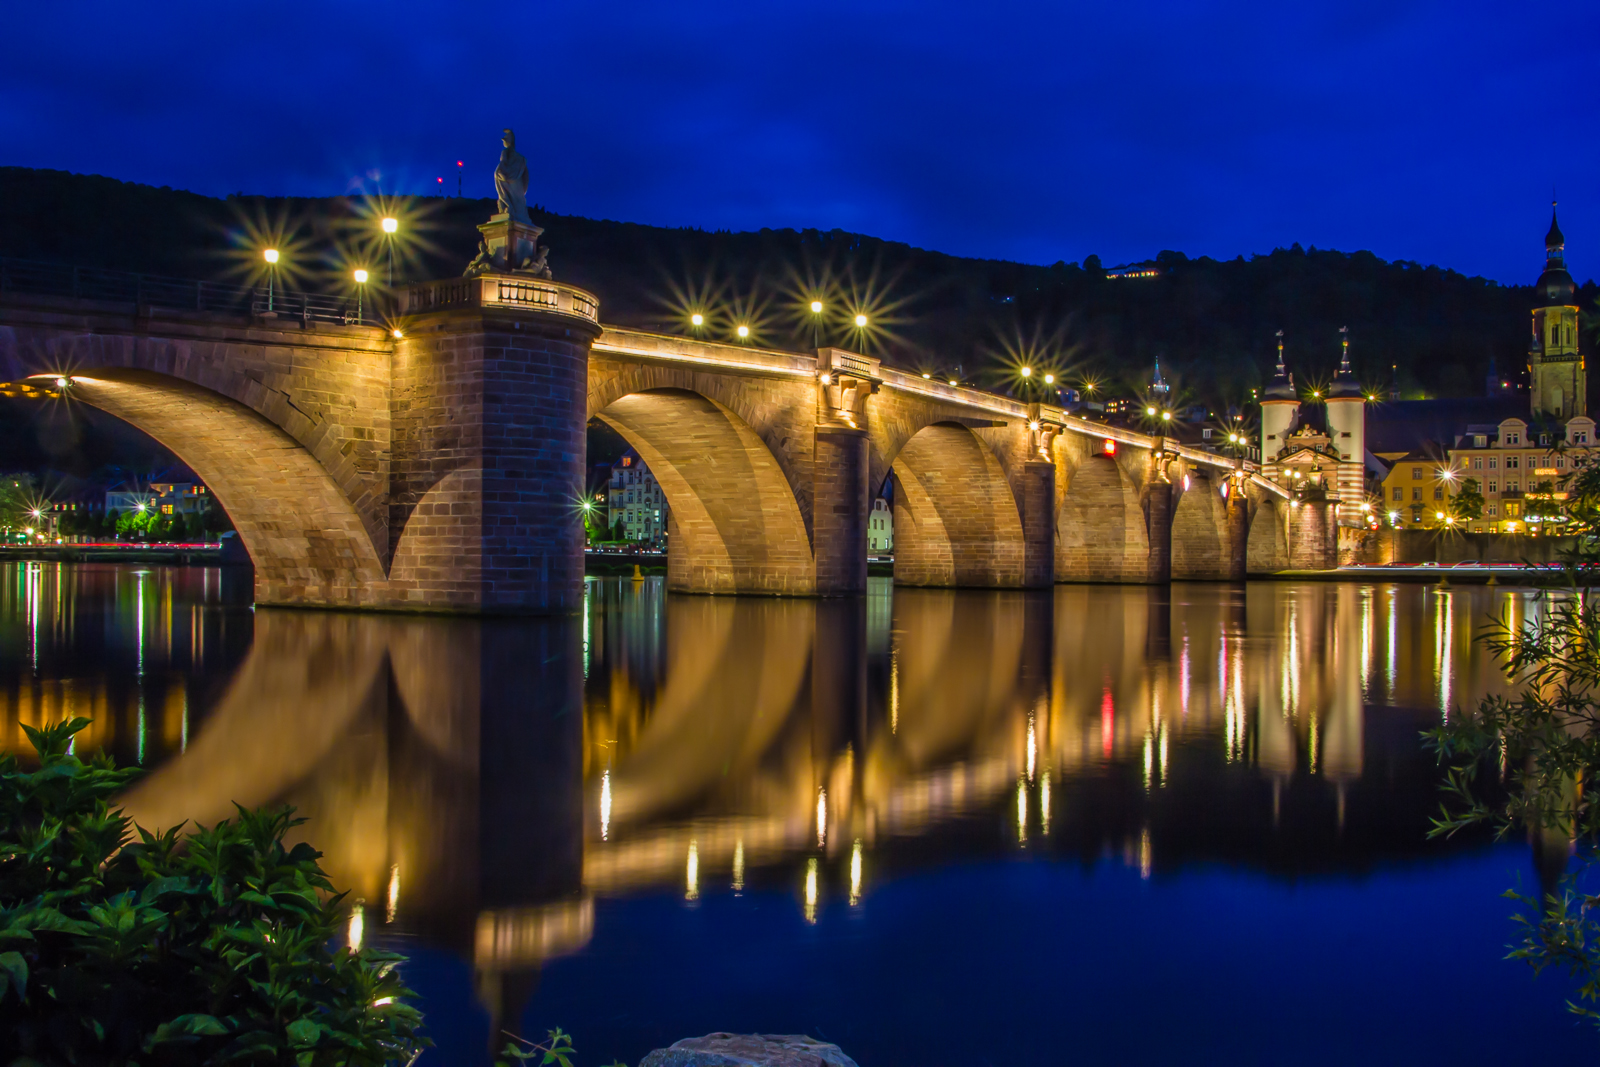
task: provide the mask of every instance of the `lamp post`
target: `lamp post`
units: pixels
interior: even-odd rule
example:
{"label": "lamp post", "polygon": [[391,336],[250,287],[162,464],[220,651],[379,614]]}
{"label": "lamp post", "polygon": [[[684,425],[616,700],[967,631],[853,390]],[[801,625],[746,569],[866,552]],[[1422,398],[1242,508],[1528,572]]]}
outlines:
{"label": "lamp post", "polygon": [[397,231],[399,221],[392,217],[384,217],[381,221],[381,228],[385,235],[385,240],[388,264],[387,265],[387,285],[391,290],[393,287],[393,247],[394,235]]}
{"label": "lamp post", "polygon": [[812,314],[813,334],[813,348],[820,348],[820,334],[821,318],[824,306],[821,300],[812,300],[809,305]]}
{"label": "lamp post", "polygon": [[356,320],[358,325],[363,322],[363,292],[369,276],[367,270],[358,268],[352,273],[357,286],[357,313]]}
{"label": "lamp post", "polygon": [[274,248],[265,249],[263,255],[268,267],[268,313],[274,313],[274,281],[280,252]]}
{"label": "lamp post", "polygon": [[853,319],[856,335],[856,350],[865,354],[865,331],[868,324],[868,317],[862,313],[857,313]]}

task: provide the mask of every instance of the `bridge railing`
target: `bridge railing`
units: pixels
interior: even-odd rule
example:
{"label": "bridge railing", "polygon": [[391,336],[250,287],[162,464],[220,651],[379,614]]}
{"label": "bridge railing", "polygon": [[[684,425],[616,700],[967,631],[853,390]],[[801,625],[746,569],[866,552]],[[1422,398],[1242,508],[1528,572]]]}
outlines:
{"label": "bridge railing", "polygon": [[401,294],[403,313],[413,314],[458,307],[501,307],[558,312],[598,323],[598,299],[591,293],[570,285],[532,277],[486,274],[477,276],[415,283],[405,286]]}
{"label": "bridge railing", "polygon": [[259,316],[269,314],[302,321],[348,325],[380,325],[376,293],[359,303],[355,295],[314,294],[206,281],[179,279],[145,274],[0,257],[0,297],[10,294],[58,296],[181,311],[218,312]]}

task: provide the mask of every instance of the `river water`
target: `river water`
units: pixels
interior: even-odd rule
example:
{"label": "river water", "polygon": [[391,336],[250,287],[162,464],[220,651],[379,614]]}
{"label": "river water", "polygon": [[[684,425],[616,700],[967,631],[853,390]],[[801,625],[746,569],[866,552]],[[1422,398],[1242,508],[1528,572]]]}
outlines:
{"label": "river water", "polygon": [[838,1042],[864,1066],[1097,1063],[1506,1063],[1594,1053],[1599,1041],[1564,1011],[1567,985],[1502,958],[1514,934],[1505,888],[1533,889],[1563,863],[1563,850],[1483,840],[1427,841],[1438,778],[1418,732],[1504,684],[1479,640],[1494,615],[1521,621],[1540,608],[1530,589],[1341,583],[1059,587],[1048,593],[898,590],[877,579],[866,599],[847,602],[667,596],[658,581],[592,580],[581,619],[489,622],[251,608],[246,570],[18,563],[0,566],[0,726],[11,749],[23,746],[20,727],[79,713],[95,720],[79,742],[150,770],[125,796],[125,809],[147,827],[226,818],[234,804],[294,804],[332,879],[358,900],[360,936],[403,952],[436,1046],[421,1063],[482,1064],[494,1032],[571,1031],[585,1067],[714,1030],[806,1032]]}

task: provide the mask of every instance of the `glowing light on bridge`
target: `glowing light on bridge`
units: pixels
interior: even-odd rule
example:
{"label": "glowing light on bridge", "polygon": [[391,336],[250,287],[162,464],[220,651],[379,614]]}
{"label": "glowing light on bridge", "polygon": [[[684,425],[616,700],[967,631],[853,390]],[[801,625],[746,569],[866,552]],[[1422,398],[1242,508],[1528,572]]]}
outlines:
{"label": "glowing light on bridge", "polygon": [[703,314],[696,312],[691,315],[690,318],[691,324],[696,327],[703,326],[705,321]]}
{"label": "glowing light on bridge", "polygon": [[278,250],[274,248],[269,248],[264,251],[263,255],[265,260],[268,264],[276,264],[279,262],[280,254]]}
{"label": "glowing light on bridge", "polygon": [[858,328],[865,328],[868,324],[868,319],[866,315],[862,314],[858,314],[854,316],[854,325]]}
{"label": "glowing light on bridge", "polygon": [[1115,439],[1109,438],[1104,438],[1102,444],[1102,450],[1105,455],[1115,455],[1117,446]]}
{"label": "glowing light on bridge", "polygon": [[353,277],[356,283],[361,284],[365,284],[368,280],[369,274],[365,269],[357,269],[353,273]]}
{"label": "glowing light on bridge", "polygon": [[1033,372],[1031,366],[1023,366],[1020,370],[1021,377],[1027,378],[1031,377]]}
{"label": "glowing light on bridge", "polygon": [[823,309],[822,301],[814,300],[810,304],[810,309],[813,313],[820,314]]}
{"label": "glowing light on bridge", "polygon": [[737,336],[742,339],[748,339],[750,335],[750,329],[748,325],[742,324],[737,326],[736,331]]}
{"label": "glowing light on bridge", "polygon": [[381,227],[384,233],[388,234],[392,234],[396,232],[398,228],[398,220],[392,217],[384,217],[381,221]]}

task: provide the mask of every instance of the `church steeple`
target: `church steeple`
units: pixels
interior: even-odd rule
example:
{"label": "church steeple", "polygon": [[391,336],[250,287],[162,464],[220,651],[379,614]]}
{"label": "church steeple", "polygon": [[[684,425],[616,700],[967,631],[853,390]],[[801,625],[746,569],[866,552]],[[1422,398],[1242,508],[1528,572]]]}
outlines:
{"label": "church steeple", "polygon": [[1579,325],[1575,283],[1564,262],[1565,238],[1559,226],[1554,202],[1551,225],[1545,237],[1546,265],[1535,286],[1536,305],[1532,312],[1532,332],[1528,360],[1532,414],[1566,419],[1586,413],[1586,370],[1584,358],[1579,348]]}
{"label": "church steeple", "polygon": [[1362,398],[1363,392],[1352,371],[1349,359],[1349,346],[1348,327],[1341,327],[1342,350],[1340,367],[1328,389],[1328,398]]}

